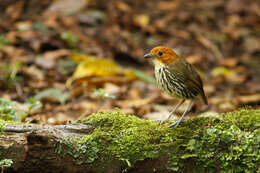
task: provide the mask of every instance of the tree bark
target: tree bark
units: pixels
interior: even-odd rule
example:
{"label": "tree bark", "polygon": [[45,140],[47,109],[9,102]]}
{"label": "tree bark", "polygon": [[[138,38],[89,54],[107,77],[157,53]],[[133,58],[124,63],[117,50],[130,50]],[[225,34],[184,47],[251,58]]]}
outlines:
{"label": "tree bark", "polygon": [[130,173],[171,172],[181,172],[185,173],[196,172],[227,172],[231,170],[234,172],[240,172],[245,169],[248,172],[260,172],[260,153],[259,136],[260,110],[241,110],[216,117],[202,117],[192,118],[175,128],[165,128],[167,124],[159,125],[158,123],[147,120],[141,120],[135,116],[127,115],[117,112],[99,112],[79,121],[83,123],[62,125],[39,125],[29,124],[25,125],[19,124],[4,124],[4,129],[4,133],[0,133],[0,160],[5,159],[12,159],[13,163],[11,167],[5,170],[7,172],[16,172],[23,173],[27,172],[60,173],[117,173],[126,172]]}
{"label": "tree bark", "polygon": [[8,172],[72,172],[91,172],[89,165],[76,165],[71,157],[67,156],[62,156],[55,152],[55,146],[61,141],[68,137],[73,136],[73,137],[85,135],[91,133],[92,129],[91,126],[82,124],[54,125],[56,126],[46,125],[36,125],[32,124],[24,125],[18,125],[6,124],[4,133],[0,135],[0,154],[1,158],[8,159],[12,159],[14,163],[10,169],[7,169]]}
{"label": "tree bark", "polygon": [[[5,124],[4,133],[0,134],[0,159],[12,159],[13,163],[10,168],[5,168],[3,172],[14,173],[33,173],[37,172],[46,173],[97,173],[101,172],[108,173],[120,173],[125,169],[121,167],[120,163],[112,158],[110,163],[111,167],[103,169],[104,168],[98,169],[103,165],[77,164],[77,161],[68,154],[64,155],[60,154],[56,151],[56,146],[61,144],[70,137],[82,136],[91,134],[94,129],[89,125],[82,124],[78,123],[79,124],[55,125],[45,125],[29,124],[25,125],[13,124]],[[166,158],[158,158],[160,159],[146,160],[135,163],[135,166],[127,170],[127,172],[142,173],[147,172],[151,172],[151,165],[155,166],[165,173],[169,172],[162,163],[166,162]]]}

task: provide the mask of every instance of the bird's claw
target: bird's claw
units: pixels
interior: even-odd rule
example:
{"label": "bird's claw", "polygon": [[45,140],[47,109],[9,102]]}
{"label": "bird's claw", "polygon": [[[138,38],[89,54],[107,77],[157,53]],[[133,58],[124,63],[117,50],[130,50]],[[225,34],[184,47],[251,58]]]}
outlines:
{"label": "bird's claw", "polygon": [[[166,128],[174,126],[175,128],[180,122],[178,120],[177,121],[173,123],[166,127]],[[164,122],[168,120],[161,120],[160,123],[161,126],[163,123],[166,123]]]}
{"label": "bird's claw", "polygon": [[178,120],[174,122],[165,128],[173,127],[171,126],[176,127],[178,126],[180,122],[185,121],[187,120],[180,120],[182,121]]}
{"label": "bird's claw", "polygon": [[161,120],[153,120],[151,121],[157,122],[161,122]]}
{"label": "bird's claw", "polygon": [[177,127],[180,122],[178,121],[175,122],[166,127],[166,128],[173,127],[171,126],[176,127]]}
{"label": "bird's claw", "polygon": [[165,121],[166,120],[161,120],[160,123],[161,126]]}
{"label": "bird's claw", "polygon": [[165,122],[169,120],[168,117],[167,119],[161,120],[160,121],[160,125],[164,124]]}

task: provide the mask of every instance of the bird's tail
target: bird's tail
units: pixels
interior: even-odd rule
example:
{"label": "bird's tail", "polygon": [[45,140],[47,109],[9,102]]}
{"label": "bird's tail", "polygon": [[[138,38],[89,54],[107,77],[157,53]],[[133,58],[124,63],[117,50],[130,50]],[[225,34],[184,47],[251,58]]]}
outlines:
{"label": "bird's tail", "polygon": [[205,103],[207,106],[208,104],[207,96],[206,98],[204,91],[201,95],[201,98],[204,104]]}

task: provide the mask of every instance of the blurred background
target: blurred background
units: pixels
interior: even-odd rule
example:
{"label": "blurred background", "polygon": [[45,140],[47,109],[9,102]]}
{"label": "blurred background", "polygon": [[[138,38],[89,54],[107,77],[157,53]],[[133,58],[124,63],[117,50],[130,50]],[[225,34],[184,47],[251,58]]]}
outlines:
{"label": "blurred background", "polygon": [[[144,118],[153,119],[161,119],[166,116],[177,100],[160,91],[155,85],[153,75],[153,65],[148,61],[144,60],[143,55],[155,46],[164,45],[174,49],[183,57],[197,68],[204,83],[204,89],[209,100],[209,107],[197,101],[188,115],[208,114],[212,115],[235,110],[241,107],[257,107],[260,103],[260,0],[254,0],[159,0],[135,0],[43,0],[0,0],[0,119],[40,123],[60,124],[87,116],[99,110],[114,111],[117,107],[121,111]],[[180,114],[186,105],[179,109]]]}

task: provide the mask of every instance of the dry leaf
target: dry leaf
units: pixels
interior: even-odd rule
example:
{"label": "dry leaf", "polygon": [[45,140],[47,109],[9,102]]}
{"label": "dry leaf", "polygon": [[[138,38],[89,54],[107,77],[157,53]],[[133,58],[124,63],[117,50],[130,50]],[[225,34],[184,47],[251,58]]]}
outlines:
{"label": "dry leaf", "polygon": [[134,20],[133,18],[135,24],[143,28],[147,27],[148,26],[150,21],[150,17],[146,14],[141,14],[134,16]]}
{"label": "dry leaf", "polygon": [[23,67],[23,72],[27,75],[34,79],[41,80],[45,79],[44,78],[44,75],[42,71],[35,66],[33,65],[32,65],[28,67]]}
{"label": "dry leaf", "polygon": [[83,9],[88,2],[87,0],[57,0],[52,2],[54,3],[47,9],[46,13],[51,12],[57,12],[63,14],[69,15],[74,14],[78,12]]}
{"label": "dry leaf", "polygon": [[9,6],[6,11],[6,13],[10,16],[11,16],[12,19],[16,19],[20,17],[23,11],[25,2],[24,0],[19,0],[21,1],[18,1],[14,4]]}
{"label": "dry leaf", "polygon": [[131,8],[129,5],[124,2],[120,1],[116,1],[116,7],[121,11],[128,12],[132,9]]}
{"label": "dry leaf", "polygon": [[119,107],[128,108],[137,107],[137,108],[145,105],[150,103],[150,99],[133,99],[135,100],[130,100],[118,101],[118,102],[117,104],[121,106]]}
{"label": "dry leaf", "polygon": [[104,77],[123,76],[128,80],[132,80],[136,78],[133,72],[129,69],[122,68],[121,66],[117,65],[114,61],[102,58],[97,58],[92,56],[81,54],[72,54],[71,58],[75,61],[80,63],[79,64],[73,74],[72,78],[69,79],[67,84],[69,85],[75,80],[84,78],[84,79],[88,80],[89,77],[100,77],[100,78]]}
{"label": "dry leaf", "polygon": [[245,104],[250,103],[259,103],[260,101],[260,93],[256,93],[256,94],[247,95],[241,96],[238,97],[238,99],[241,103]]}
{"label": "dry leaf", "polygon": [[222,59],[220,62],[220,65],[230,67],[235,67],[238,63],[238,58],[224,58],[226,59]]}
{"label": "dry leaf", "polygon": [[179,7],[179,1],[161,1],[158,3],[158,7],[160,10],[164,10],[169,11],[174,10]]}
{"label": "dry leaf", "polygon": [[214,68],[211,72],[212,76],[216,77],[217,76],[222,75],[226,77],[227,76],[232,74],[233,72],[234,74],[234,70],[232,70],[232,69],[221,66],[219,67]]}
{"label": "dry leaf", "polygon": [[58,49],[60,50],[50,51],[46,51],[43,55],[44,58],[49,59],[55,59],[53,60],[60,58],[64,56],[68,56],[70,53],[70,51],[66,49]]}

